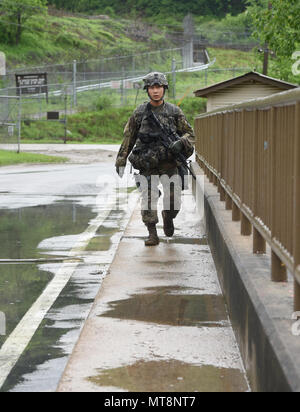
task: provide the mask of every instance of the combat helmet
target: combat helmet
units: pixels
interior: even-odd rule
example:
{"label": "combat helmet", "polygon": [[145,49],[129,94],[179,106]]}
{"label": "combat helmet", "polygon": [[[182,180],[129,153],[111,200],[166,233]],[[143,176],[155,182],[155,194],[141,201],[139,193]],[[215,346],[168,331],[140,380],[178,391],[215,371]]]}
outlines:
{"label": "combat helmet", "polygon": [[151,72],[153,73],[149,73],[143,80],[145,84],[144,86],[144,90],[146,90],[150,87],[156,85],[163,86],[167,90],[169,85],[166,77],[163,73],[157,72]]}

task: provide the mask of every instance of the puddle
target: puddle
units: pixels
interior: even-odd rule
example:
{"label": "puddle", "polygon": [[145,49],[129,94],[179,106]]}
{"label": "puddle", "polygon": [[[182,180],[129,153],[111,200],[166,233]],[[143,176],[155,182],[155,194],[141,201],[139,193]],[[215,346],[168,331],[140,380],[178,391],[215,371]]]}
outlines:
{"label": "puddle", "polygon": [[[0,259],[31,259],[44,257],[37,248],[37,247],[43,240],[57,236],[69,235],[82,233],[86,228],[90,220],[97,215],[92,212],[90,208],[76,205],[70,202],[44,206],[32,207],[14,210],[0,210],[0,242],[1,246],[0,251]],[[3,272],[0,266],[0,274]]]}
{"label": "puddle", "polygon": [[[83,324],[91,308],[102,281],[106,274],[105,267],[102,271],[97,264],[80,263],[66,286],[49,311],[34,335],[28,346],[11,372],[0,391],[7,392],[55,391],[66,364],[68,358],[79,336]],[[50,206],[23,210],[19,213],[15,211],[0,211],[0,220],[10,218],[12,223],[16,220],[13,230],[17,228],[20,214],[23,219],[23,230],[17,233],[21,244],[19,256],[23,257],[34,256],[46,258],[44,252],[57,254],[61,252],[65,255],[74,243],[76,235],[85,231],[90,220],[95,217],[90,208],[78,206],[71,202],[66,202]],[[36,265],[0,265],[0,309],[8,315],[7,337],[37,298],[60,266],[58,262]],[[105,251],[114,240],[113,237],[119,230],[120,221],[124,218],[124,212],[117,210],[111,212],[103,224],[98,230],[97,235],[105,240]],[[15,236],[11,236],[11,245],[2,253],[6,256],[15,256],[14,246]],[[30,233],[28,243],[25,242],[26,232],[35,231],[37,225],[37,233]],[[5,295],[7,285],[10,285],[11,293]],[[43,230],[39,231],[39,226],[44,225]],[[37,216],[38,221],[36,223],[33,216]],[[1,232],[0,239],[5,237]],[[6,230],[7,239],[9,234]]]}
{"label": "puddle", "polygon": [[70,280],[40,325],[29,344],[10,374],[0,392],[47,392],[56,390],[59,380],[66,366],[68,356],[72,351],[74,345],[78,339],[84,321],[88,315],[101,282],[101,278],[98,273],[97,278],[91,273],[94,268],[90,268],[79,266],[75,277]]}
{"label": "puddle", "polygon": [[120,231],[120,223],[124,216],[124,212],[117,210],[112,210],[109,215],[104,224],[99,227],[94,238],[90,241],[86,249],[86,251],[96,252],[101,251],[109,251],[112,245],[113,240],[113,236]]}
{"label": "puddle", "polygon": [[178,294],[179,290],[184,293],[185,288],[178,287],[173,291],[178,293],[173,295],[169,288],[153,288],[147,289],[148,293],[132,295],[129,299],[111,302],[109,304],[111,308],[100,316],[107,317],[130,320],[134,320],[158,324],[177,326],[222,327],[228,322],[227,313],[223,296],[219,295]]}
{"label": "puddle", "polygon": [[174,244],[193,245],[208,245],[208,241],[206,237],[200,238],[192,238],[178,237],[175,237],[171,238],[163,238],[161,239],[162,243]]}
{"label": "puddle", "polygon": [[6,336],[0,336],[0,348],[8,336],[18,324],[24,315],[36,300],[48,283],[53,277],[51,273],[39,270],[38,265],[0,265],[0,311],[5,313],[6,321]]}
{"label": "puddle", "polygon": [[107,228],[103,229],[103,233],[100,235],[96,235],[89,243],[86,249],[86,251],[91,251],[95,252],[100,251],[108,251],[111,247],[112,244],[111,239],[113,235],[119,231],[118,227],[117,229],[116,229]]}
{"label": "puddle", "polygon": [[[0,210],[0,259],[12,259],[16,261],[24,259],[47,259],[47,254],[37,248],[43,240],[57,236],[76,234],[82,233],[86,228],[90,220],[95,217],[90,208],[79,206],[66,202],[65,204],[41,206],[14,210]],[[46,270],[42,270],[40,265],[36,264],[0,264],[0,311],[6,314],[6,336],[0,336],[0,347],[28,310],[36,300],[52,278],[53,274]]]}
{"label": "puddle", "polygon": [[[199,238],[194,238],[178,237],[168,238],[164,237],[160,237],[160,242],[162,243],[169,244],[173,244],[194,245],[199,245],[203,246],[204,245],[208,245],[208,242],[207,237]],[[135,239],[145,242],[143,241],[147,238],[146,237],[132,236],[127,236],[123,238],[126,239]]]}
{"label": "puddle", "polygon": [[[12,391],[20,385],[24,385],[24,375],[26,377],[36,369],[36,365],[47,361],[54,358],[58,360],[63,358],[65,355],[63,351],[57,346],[55,344],[59,339],[61,335],[67,333],[68,329],[66,328],[55,329],[50,326],[54,323],[48,320],[43,320],[39,328],[18,362],[11,372],[6,380],[4,385],[1,387],[0,392],[7,392]],[[43,389],[47,391],[51,390],[51,384],[52,376],[48,374],[46,369],[44,373],[45,376],[41,376],[40,379],[47,378],[47,387]],[[23,391],[30,392],[29,382],[28,381]],[[32,391],[36,392],[36,388]],[[22,392],[22,389],[17,390]]]}
{"label": "puddle", "polygon": [[98,376],[88,378],[89,381],[98,386],[105,387],[111,387],[125,390],[131,392],[248,392],[248,386],[242,371],[235,369],[218,368],[211,365],[197,366],[175,360],[163,361],[140,361],[128,366],[112,369],[102,371]]}

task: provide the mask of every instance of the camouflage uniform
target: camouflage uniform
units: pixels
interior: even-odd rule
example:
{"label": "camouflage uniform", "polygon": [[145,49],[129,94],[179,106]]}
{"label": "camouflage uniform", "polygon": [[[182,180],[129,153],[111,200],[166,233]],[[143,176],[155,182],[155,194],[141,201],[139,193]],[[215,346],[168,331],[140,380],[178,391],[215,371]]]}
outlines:
{"label": "camouflage uniform", "polygon": [[[164,210],[171,210],[172,218],[176,217],[180,208],[181,188],[181,180],[174,178],[175,184],[170,186],[167,181],[165,185],[162,175],[173,176],[178,176],[178,166],[181,164],[176,161],[174,157],[159,141],[159,130],[154,130],[153,125],[149,120],[147,114],[147,107],[148,103],[144,103],[136,109],[126,125],[124,132],[124,140],[119,151],[116,162],[116,167],[125,167],[128,157],[135,168],[139,169],[142,176],[155,176],[158,178],[152,178],[152,184],[142,188],[142,215],[143,221],[146,225],[158,223],[157,206],[159,195],[158,184],[161,179],[164,190]],[[194,148],[195,138],[193,129],[186,119],[181,109],[170,103],[165,102],[160,106],[151,108],[162,124],[166,126],[179,135],[184,148],[182,153],[187,159],[193,154]],[[147,147],[147,140],[141,138],[144,136],[150,136],[149,144]]]}

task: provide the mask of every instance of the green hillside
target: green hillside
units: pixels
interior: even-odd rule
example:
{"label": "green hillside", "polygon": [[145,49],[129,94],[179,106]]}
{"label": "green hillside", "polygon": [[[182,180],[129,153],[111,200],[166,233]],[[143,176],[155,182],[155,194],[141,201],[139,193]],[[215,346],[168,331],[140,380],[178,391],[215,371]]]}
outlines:
{"label": "green hillside", "polygon": [[171,16],[184,16],[189,13],[197,15],[225,17],[226,13],[238,14],[244,11],[246,6],[247,0],[187,0],[184,1],[180,0],[110,0],[49,0],[48,3],[57,7],[69,10],[83,12],[105,13],[109,12],[127,16],[134,13],[139,16],[146,17],[155,18]]}
{"label": "green hillside", "polygon": [[135,22],[121,19],[110,18],[106,19],[91,19],[83,17],[60,17],[49,15],[33,16],[27,23],[19,45],[8,45],[0,36],[0,50],[6,54],[7,58],[8,67],[40,65],[71,62],[74,59],[95,59],[101,56],[108,56],[125,55],[172,46],[159,31],[152,28],[151,32],[147,30],[147,26],[140,23],[139,31],[146,32],[145,38],[140,40],[130,33],[134,32]]}

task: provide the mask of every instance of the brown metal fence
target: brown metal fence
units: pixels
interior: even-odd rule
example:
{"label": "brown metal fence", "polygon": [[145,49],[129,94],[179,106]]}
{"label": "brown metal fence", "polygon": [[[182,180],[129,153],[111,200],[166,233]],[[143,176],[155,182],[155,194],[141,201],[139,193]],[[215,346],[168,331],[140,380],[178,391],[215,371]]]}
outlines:
{"label": "brown metal fence", "polygon": [[294,90],[208,113],[197,118],[195,124],[197,139],[196,144],[197,160],[211,181],[218,186],[221,201],[226,201],[226,209],[232,210],[233,221],[241,221],[241,234],[249,236],[253,233],[253,253],[266,253],[266,243],[270,245],[272,252],[271,277],[273,281],[287,281],[287,270],[294,274],[295,280],[294,306],[296,311],[300,311],[300,88]]}

